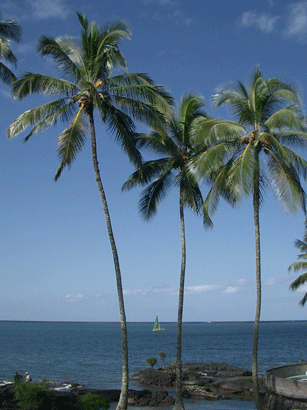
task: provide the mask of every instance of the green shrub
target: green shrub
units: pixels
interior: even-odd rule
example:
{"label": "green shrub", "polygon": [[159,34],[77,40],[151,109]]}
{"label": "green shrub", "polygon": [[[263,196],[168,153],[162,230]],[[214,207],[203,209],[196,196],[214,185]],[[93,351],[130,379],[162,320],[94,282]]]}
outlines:
{"label": "green shrub", "polygon": [[47,408],[44,405],[50,394],[50,388],[46,380],[41,382],[32,382],[26,383],[22,382],[17,384],[13,389],[15,398],[19,407],[23,410],[35,410]]}
{"label": "green shrub", "polygon": [[109,408],[109,397],[103,394],[88,393],[86,394],[78,397],[77,404],[78,408],[82,410],[105,410]]}
{"label": "green shrub", "polygon": [[163,367],[165,364],[166,353],[164,351],[160,351],[158,354],[160,359],[163,361]]}
{"label": "green shrub", "polygon": [[153,357],[148,357],[150,358],[146,359],[146,364],[150,365],[153,369],[153,366],[157,363],[157,359]]}

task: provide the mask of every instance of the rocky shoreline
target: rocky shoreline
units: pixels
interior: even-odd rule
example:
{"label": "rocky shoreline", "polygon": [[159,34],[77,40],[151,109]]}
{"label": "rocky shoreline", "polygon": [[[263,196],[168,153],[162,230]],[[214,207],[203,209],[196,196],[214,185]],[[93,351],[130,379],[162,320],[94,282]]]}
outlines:
{"label": "rocky shoreline", "polygon": [[[183,365],[183,398],[207,400],[225,400],[233,398],[238,398],[244,400],[252,400],[253,392],[252,385],[251,372],[247,370],[222,363],[189,363]],[[129,395],[128,402],[130,406],[144,407],[169,406],[174,405],[174,400],[173,393],[175,389],[175,370],[173,366],[166,366],[159,369],[145,369],[132,376],[131,380],[135,381],[145,389],[139,390],[135,390],[129,389]],[[52,390],[48,399],[48,407],[44,406],[44,409],[57,410],[76,410],[78,397],[90,392],[107,395],[111,402],[117,402],[120,394],[120,390],[104,390],[90,389],[77,385],[72,384],[69,392]],[[10,410],[17,409],[12,390],[12,385],[0,386],[0,409]],[[260,378],[261,391],[264,393],[264,389],[263,378]]]}
{"label": "rocky shoreline", "polygon": [[[183,365],[183,398],[211,400],[226,400],[232,398],[237,398],[245,400],[253,400],[253,395],[252,376],[251,371],[222,363],[188,363]],[[156,369],[145,369],[134,375],[130,378],[144,387],[149,387],[162,388],[170,390],[175,390],[176,373],[173,366],[165,366],[164,368]],[[264,395],[264,377],[259,378],[260,390]]]}

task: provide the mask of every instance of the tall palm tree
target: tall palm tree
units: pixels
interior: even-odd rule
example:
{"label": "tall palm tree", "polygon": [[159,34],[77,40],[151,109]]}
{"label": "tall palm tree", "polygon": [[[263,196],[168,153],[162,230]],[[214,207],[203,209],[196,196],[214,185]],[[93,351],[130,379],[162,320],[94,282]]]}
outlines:
{"label": "tall palm tree", "polygon": [[107,202],[98,164],[94,118],[94,110],[96,110],[101,120],[115,137],[134,164],[141,164],[141,156],[135,145],[135,126],[132,118],[151,125],[161,122],[163,110],[167,111],[172,100],[168,93],[161,87],[154,84],[146,74],[131,74],[125,72],[112,76],[113,67],[126,69],[125,58],[117,46],[122,38],[129,38],[129,32],[125,24],[119,21],[101,29],[94,22],[90,24],[85,16],[77,13],[81,28],[81,40],[79,44],[67,38],[56,39],[42,36],[39,41],[38,50],[42,56],[50,56],[67,79],[61,79],[44,75],[28,73],[15,81],[12,88],[14,95],[20,99],[34,93],[57,95],[62,97],[38,107],[29,110],[20,115],[7,130],[8,138],[14,137],[29,126],[33,127],[25,140],[60,121],[68,121],[70,125],[58,136],[58,152],[60,164],[55,176],[55,181],[59,178],[63,169],[70,166],[85,143],[88,129],[91,137],[92,160],[97,184],[101,199],[114,261],[120,313],[123,359],[121,394],[117,409],[126,409],[128,393],[128,355],[126,317],[125,313],[120,266]]}
{"label": "tall palm tree", "polygon": [[[303,240],[295,240],[295,247],[300,250],[301,254],[298,255],[299,261],[291,264],[288,269],[290,273],[292,271],[294,272],[305,271],[296,279],[290,284],[290,289],[294,291],[296,290],[307,282],[307,226],[307,222],[306,220],[304,235]],[[304,306],[307,300],[307,291],[299,303],[302,306]]]}
{"label": "tall palm tree", "polygon": [[[240,82],[230,86],[220,86],[213,98],[215,107],[225,104],[229,106],[237,123],[215,120],[215,131],[216,145],[215,150],[220,154],[219,161],[224,158],[224,166],[215,178],[215,181],[204,203],[204,211],[211,215],[217,205],[220,196],[229,193],[228,198],[236,205],[244,195],[252,195],[253,199],[254,221],[256,253],[256,285],[257,295],[253,345],[253,356],[252,371],[256,408],[260,408],[258,380],[258,342],[261,302],[261,274],[259,210],[263,199],[262,193],[267,186],[271,185],[280,204],[289,212],[295,212],[301,205],[305,210],[305,194],[300,182],[300,174],[306,179],[307,171],[307,162],[291,148],[293,147],[306,147],[307,139],[306,126],[300,110],[300,104],[298,94],[294,87],[276,78],[272,78],[265,81],[260,69],[256,67],[250,83],[247,88]],[[209,170],[200,165],[197,169],[200,173]]]}
{"label": "tall palm tree", "polygon": [[[16,68],[17,60],[10,47],[10,40],[15,40],[13,41],[19,42],[21,38],[21,27],[18,23],[10,19],[5,20],[0,20],[0,57],[13,64],[14,64]],[[12,71],[4,64],[0,60],[0,79],[6,84],[10,84],[16,78]],[[1,13],[0,16],[1,19]]]}
{"label": "tall palm tree", "polygon": [[[123,186],[123,190],[136,186],[149,184],[142,193],[139,205],[140,213],[148,220],[157,213],[157,208],[160,202],[166,195],[168,190],[173,186],[179,188],[179,209],[181,233],[181,266],[178,310],[177,333],[176,376],[176,394],[175,409],[183,409],[182,392],[182,370],[181,347],[182,324],[186,259],[186,246],[184,212],[184,207],[188,208],[197,213],[201,212],[203,198],[195,175],[191,166],[191,160],[197,153],[197,146],[193,146],[193,138],[200,128],[200,124],[207,119],[202,109],[203,104],[200,98],[192,94],[188,94],[182,98],[178,109],[178,114],[173,113],[162,129],[154,127],[151,133],[139,135],[139,146],[148,148],[162,157],[144,162],[130,177]],[[204,219],[204,225],[210,225],[212,221]]]}

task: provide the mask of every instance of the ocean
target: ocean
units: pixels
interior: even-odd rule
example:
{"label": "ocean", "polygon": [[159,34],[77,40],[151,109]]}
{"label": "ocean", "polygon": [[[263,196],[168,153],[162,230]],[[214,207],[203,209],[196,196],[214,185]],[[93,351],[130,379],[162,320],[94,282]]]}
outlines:
{"label": "ocean", "polygon": [[[22,374],[28,371],[34,380],[47,379],[57,381],[76,382],[86,387],[103,389],[120,388],[121,382],[121,335],[119,323],[34,322],[0,321],[0,381],[12,381],[15,370]],[[193,362],[222,362],[251,370],[252,356],[253,323],[238,322],[232,323],[183,323],[182,358],[184,363]],[[307,322],[292,322],[261,322],[259,340],[259,373],[264,374],[267,369],[274,367],[296,362],[302,359],[307,360]],[[176,323],[162,323],[163,332],[152,332],[153,323],[128,323],[129,363],[130,376],[147,366],[145,362],[148,357],[156,357],[158,361],[156,368],[164,365],[158,355],[158,351],[164,351],[166,355],[165,363],[170,364],[176,360]],[[255,410],[254,403],[235,400],[217,402],[193,401],[185,401],[186,410]],[[131,382],[130,388],[139,389],[138,385]]]}

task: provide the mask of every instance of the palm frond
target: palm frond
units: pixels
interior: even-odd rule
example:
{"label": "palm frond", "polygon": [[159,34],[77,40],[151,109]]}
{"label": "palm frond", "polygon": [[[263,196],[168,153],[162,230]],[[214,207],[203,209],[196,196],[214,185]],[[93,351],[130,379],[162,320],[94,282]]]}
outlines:
{"label": "palm frond", "polygon": [[307,133],[302,131],[290,130],[288,131],[276,132],[274,133],[276,137],[279,141],[280,143],[285,144],[289,146],[302,148],[306,148],[307,144]]}
{"label": "palm frond", "polygon": [[198,143],[204,142],[206,145],[210,145],[224,141],[236,139],[246,134],[246,129],[240,124],[231,121],[218,118],[212,118],[200,117],[195,122],[195,132],[193,135],[193,142]]}
{"label": "palm frond", "polygon": [[21,39],[22,29],[20,25],[15,21],[11,19],[6,19],[8,20],[1,20],[0,23],[0,36],[19,42]]}
{"label": "palm frond", "polygon": [[270,145],[270,154],[276,157],[276,161],[285,163],[293,166],[297,173],[302,176],[306,181],[307,175],[307,161],[297,153],[286,146],[280,143],[279,139],[276,138],[270,134],[266,134],[266,139]]}
{"label": "palm frond", "polygon": [[290,289],[294,291],[295,290],[297,290],[300,286],[304,285],[307,281],[307,273],[304,273],[301,275],[294,281],[290,284]]}
{"label": "palm frond", "polygon": [[5,65],[1,62],[0,63],[0,79],[4,82],[2,83],[10,85],[16,78],[12,71]]}
{"label": "palm frond", "polygon": [[105,121],[108,128],[115,137],[116,141],[120,143],[123,149],[127,154],[129,158],[134,164],[135,166],[139,167],[142,162],[142,157],[138,149],[137,150],[135,131],[135,126],[129,115],[126,114],[112,105],[109,105],[106,111],[102,110],[105,117]]}
{"label": "palm frond", "polygon": [[300,205],[304,211],[305,209],[305,193],[300,183],[300,180],[293,164],[286,160],[282,161],[282,156],[270,155],[267,165],[268,169],[268,174],[270,177],[271,183],[274,188],[275,194],[277,199],[288,213],[296,212]]}
{"label": "palm frond", "polygon": [[56,40],[51,37],[41,36],[39,40],[38,46],[38,50],[41,56],[50,56],[57,65],[60,72],[72,78],[77,82],[80,80],[80,68],[83,62],[80,48],[73,42],[63,38]]}
{"label": "palm frond", "polygon": [[254,154],[254,150],[251,144],[248,144],[243,151],[233,162],[228,174],[228,185],[230,185],[236,196],[240,197],[243,195],[249,195],[252,191],[255,171],[257,172],[255,159]]}
{"label": "palm frond", "polygon": [[155,178],[162,174],[164,169],[166,173],[169,173],[171,167],[167,165],[169,164],[169,158],[160,158],[160,159],[148,161],[144,162],[139,169],[136,170],[127,180],[122,186],[122,190],[129,190],[134,187],[147,185],[149,183]]}
{"label": "palm frond", "polygon": [[10,47],[10,41],[0,37],[0,57],[4,58],[7,61],[15,65],[15,68],[17,65],[17,59],[13,53]]}
{"label": "palm frond", "polygon": [[197,182],[196,176],[187,164],[180,169],[174,179],[175,184],[179,189],[182,202],[185,207],[190,208],[194,212],[198,214],[202,211],[203,198],[200,189]]}
{"label": "palm frond", "polygon": [[76,12],[78,19],[84,31],[87,32],[88,30],[89,25],[87,17],[83,14],[79,12]]}
{"label": "palm frond", "polygon": [[140,201],[139,202],[139,210],[141,214],[145,219],[149,219],[154,216],[157,211],[158,205],[161,201],[166,195],[167,191],[172,185],[172,176],[171,172],[167,172],[169,173],[165,173],[152,183],[142,192]]}
{"label": "palm frond", "polygon": [[[298,255],[298,259],[307,259],[307,232],[305,228],[305,231],[304,240],[302,241],[298,239],[296,240],[294,244],[297,249],[299,249],[302,254]],[[307,267],[306,268],[307,270]]]}
{"label": "palm frond", "polygon": [[153,131],[148,134],[137,135],[137,143],[139,147],[146,148],[150,149],[153,152],[157,153],[166,157],[175,158],[181,155],[180,149],[173,140],[173,139],[169,137],[170,130],[168,127],[164,129],[157,132]]}
{"label": "palm frond", "polygon": [[[301,262],[295,262],[290,265],[288,269],[289,273],[290,271],[297,272],[303,270],[307,270],[307,262],[303,262],[299,261]],[[307,277],[306,280],[307,282]]]}
{"label": "palm frond", "polygon": [[208,221],[209,225],[213,225],[211,219],[217,208],[221,197],[223,198],[233,206],[238,202],[238,198],[235,197],[228,187],[228,174],[233,162],[231,158],[224,166],[220,168],[219,172],[217,172],[213,180],[213,184],[207,194],[202,206],[202,210],[205,220]]}
{"label": "palm frond", "polygon": [[111,90],[114,97],[126,97],[132,99],[136,99],[151,104],[151,106],[164,113],[170,114],[172,112],[172,108],[174,104],[174,100],[170,93],[162,86],[154,84],[150,77],[146,74],[142,73],[124,73],[119,75],[110,77],[105,85]]}
{"label": "palm frond", "polygon": [[84,113],[81,107],[77,114],[72,122],[60,135],[58,141],[58,148],[57,152],[60,160],[60,165],[56,172],[55,177],[54,176],[55,181],[59,178],[63,170],[66,166],[70,167],[72,163],[76,158],[76,155],[81,151],[86,139],[86,135],[87,123],[84,118]]}
{"label": "palm frond", "polygon": [[29,134],[25,138],[26,142],[31,136],[36,134],[40,131],[47,129],[48,127],[57,123],[58,119],[65,121],[69,119],[74,112],[74,106],[71,101],[67,103],[65,98],[61,98],[61,99],[50,102],[43,105],[30,110],[26,111],[22,114],[8,127],[7,132],[7,137],[12,138],[16,137],[19,133],[24,131],[29,125],[34,127]]}
{"label": "palm frond", "polygon": [[194,169],[200,179],[204,181],[207,180],[213,181],[220,169],[237,151],[237,145],[232,142],[227,143],[217,143],[216,145],[210,146],[204,149],[204,147],[200,145],[200,150],[197,146],[197,153],[191,159],[192,168]]}
{"label": "palm frond", "polygon": [[271,115],[269,117],[264,123],[267,128],[272,131],[288,129],[295,130],[303,131],[307,128],[301,116],[301,112],[297,104],[284,107],[275,112]]}
{"label": "palm frond", "polygon": [[25,97],[34,93],[40,93],[50,95],[58,95],[65,94],[66,96],[70,96],[74,94],[77,90],[76,85],[68,81],[44,75],[28,73],[14,81],[12,86],[12,90],[13,94],[16,98],[21,99]]}

